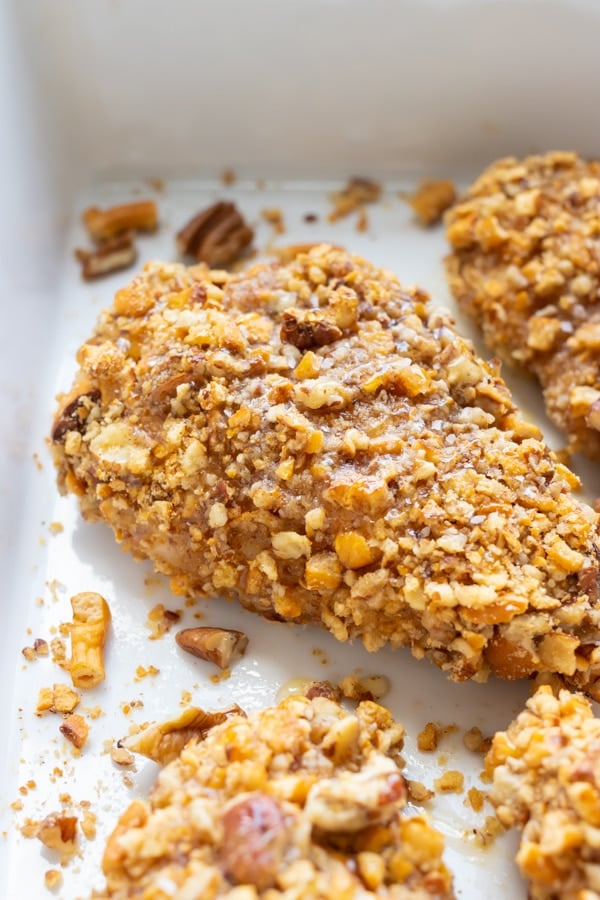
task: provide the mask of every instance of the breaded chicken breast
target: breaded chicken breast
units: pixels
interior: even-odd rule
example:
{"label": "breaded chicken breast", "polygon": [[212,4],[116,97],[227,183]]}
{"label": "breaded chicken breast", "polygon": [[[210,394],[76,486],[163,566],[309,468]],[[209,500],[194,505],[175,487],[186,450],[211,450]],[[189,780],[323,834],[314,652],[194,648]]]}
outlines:
{"label": "breaded chicken breast", "polygon": [[192,741],[161,772],[147,801],[134,800],[109,838],[103,862],[107,888],[95,897],[117,900],[169,897],[240,900],[319,900],[323,898],[410,900],[448,900],[453,896],[452,879],[442,859],[444,839],[423,816],[403,815],[407,792],[400,755],[404,731],[387,710],[371,702],[361,703],[353,715],[326,698],[309,699],[294,697],[247,718],[239,714],[212,728],[201,743]]}
{"label": "breaded chicken breast", "polygon": [[592,458],[600,458],[600,162],[584,162],[574,153],[557,152],[518,160],[510,157],[496,162],[485,171],[446,216],[447,234],[453,251],[446,261],[450,287],[460,306],[480,323],[487,344],[505,359],[525,367],[537,377],[543,389],[548,416],[568,437],[568,451],[582,451]]}
{"label": "breaded chicken breast", "polygon": [[600,895],[600,720],[595,718],[589,702],[582,696],[563,691],[555,698],[549,685],[539,688],[507,730],[496,734],[486,761],[487,769],[494,775],[490,797],[504,826],[517,826],[523,833],[516,861],[529,884],[528,896],[534,900],[592,900]]}
{"label": "breaded chicken breast", "polygon": [[455,679],[485,679],[490,670],[511,679],[542,671],[560,672],[574,685],[599,695],[597,515],[572,494],[579,481],[542,442],[538,429],[521,419],[497,370],[477,357],[470,343],[458,335],[449,316],[434,309],[423,290],[403,287],[393,274],[326,244],[298,255],[288,265],[261,264],[235,277],[199,267],[150,263],[101,315],[93,336],[78,351],[80,369],[71,392],[61,398],[51,437],[61,490],[77,493],[84,516],[109,523],[122,547],[172,577],[173,590],[190,596],[235,598],[267,618],[322,625],[341,641],[359,637],[368,649],[408,646],[418,658],[427,657]]}

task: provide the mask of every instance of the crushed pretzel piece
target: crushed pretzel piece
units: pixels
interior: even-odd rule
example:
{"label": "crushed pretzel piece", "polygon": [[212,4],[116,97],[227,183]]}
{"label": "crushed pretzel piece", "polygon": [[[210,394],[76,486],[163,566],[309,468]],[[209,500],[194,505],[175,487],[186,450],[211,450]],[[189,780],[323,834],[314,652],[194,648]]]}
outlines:
{"label": "crushed pretzel piece", "polygon": [[110,207],[103,210],[96,207],[91,207],[85,210],[82,218],[91,238],[97,243],[102,244],[122,236],[127,233],[140,231],[149,232],[155,231],[158,226],[158,210],[155,202],[151,200],[142,200]]}

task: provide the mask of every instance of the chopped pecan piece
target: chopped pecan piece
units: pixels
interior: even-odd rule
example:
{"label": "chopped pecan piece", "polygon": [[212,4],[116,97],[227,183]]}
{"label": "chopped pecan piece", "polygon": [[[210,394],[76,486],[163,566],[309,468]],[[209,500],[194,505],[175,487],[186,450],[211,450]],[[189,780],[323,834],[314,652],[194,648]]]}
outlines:
{"label": "chopped pecan piece", "polygon": [[93,250],[76,249],[75,254],[76,258],[82,265],[81,273],[84,280],[93,280],[127,268],[135,263],[137,256],[137,251],[134,243],[132,231],[106,241]]}
{"label": "chopped pecan piece", "polygon": [[158,216],[156,204],[151,200],[145,200],[115,206],[102,210],[96,207],[90,207],[83,212],[83,221],[92,239],[98,243],[103,243],[130,232],[144,231],[149,232],[156,230],[158,223]]}
{"label": "chopped pecan piece", "polygon": [[64,399],[64,404],[58,411],[54,420],[51,435],[53,442],[61,441],[68,431],[83,431],[90,410],[100,399],[100,393],[98,389],[83,390],[77,386]]}
{"label": "chopped pecan piece", "polygon": [[66,739],[72,743],[76,749],[81,749],[84,745],[88,736],[89,728],[84,718],[78,714],[74,713],[67,716],[61,724],[59,729]]}
{"label": "chopped pecan piece", "polygon": [[129,736],[118,742],[118,747],[137,753],[163,765],[168,763],[177,757],[185,745],[191,740],[202,741],[211,729],[233,716],[245,716],[244,711],[235,704],[226,710],[210,712],[196,707],[188,707],[178,718],[161,723],[151,725],[135,735]]}
{"label": "chopped pecan piece", "polygon": [[281,806],[277,800],[265,793],[256,792],[231,805],[223,817],[223,860],[226,872],[236,884],[252,884],[261,892],[274,885],[290,835]]}
{"label": "chopped pecan piece", "polygon": [[77,840],[77,829],[78,821],[76,816],[69,816],[57,813],[51,813],[39,825],[36,836],[47,848],[57,851],[63,856],[67,858],[75,852]]}
{"label": "chopped pecan piece", "polygon": [[324,697],[334,702],[339,702],[341,695],[340,688],[327,681],[314,680],[310,682],[305,689],[305,695],[310,701],[316,697]]}
{"label": "chopped pecan piece", "polygon": [[222,669],[227,668],[234,661],[244,654],[248,645],[248,638],[243,632],[213,627],[196,627],[182,630],[176,634],[176,641],[182,649],[204,660],[214,663]]}
{"label": "chopped pecan piece", "polygon": [[239,211],[233,203],[221,201],[195,215],[178,233],[176,237],[177,250],[181,256],[191,256],[212,266],[226,265],[236,260],[253,239],[253,230],[247,225]]}
{"label": "chopped pecan piece", "polygon": [[305,313],[286,311],[283,315],[283,322],[281,328],[281,340],[303,350],[324,346],[338,340],[343,336],[343,332],[333,323],[314,313]]}

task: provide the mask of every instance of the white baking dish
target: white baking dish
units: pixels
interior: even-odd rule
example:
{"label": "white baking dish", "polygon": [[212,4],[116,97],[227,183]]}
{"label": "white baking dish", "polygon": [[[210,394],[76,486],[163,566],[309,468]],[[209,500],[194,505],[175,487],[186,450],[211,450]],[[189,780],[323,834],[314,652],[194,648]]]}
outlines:
{"label": "white baking dish", "polygon": [[[189,690],[198,705],[219,706],[234,700],[250,710],[274,701],[279,691],[299,676],[339,678],[357,668],[389,676],[393,688],[385,701],[406,725],[408,772],[429,784],[445,768],[460,768],[474,785],[483,761],[462,748],[461,730],[478,724],[485,733],[506,725],[529,692],[527,684],[455,685],[426,663],[417,663],[407,652],[368,654],[359,647],[341,646],[324,633],[265,623],[231,605],[216,602],[203,607],[206,622],[240,627],[251,635],[250,651],[228,681],[212,684],[210,666],[181,655],[170,636],[150,642],[144,620],[155,603],[181,609],[164,582],[120,553],[106,528],[82,524],[74,500],[58,498],[45,444],[56,392],[70,384],[76,347],[89,333],[98,312],[129,273],[84,286],[72,257],[73,248],[84,241],[78,215],[86,204],[119,202],[140,191],[152,196],[146,177],[167,179],[159,201],[161,232],[140,242],[141,259],[173,256],[173,230],[215,197],[232,197],[253,223],[264,206],[282,206],[289,232],[278,243],[328,239],[347,246],[429,289],[440,304],[451,305],[443,278],[444,234],[418,230],[396,192],[423,175],[468,179],[495,156],[561,147],[599,156],[600,6],[591,2],[406,2],[398,0],[228,0],[218,3],[177,0],[20,0],[0,7],[1,252],[3,327],[0,331],[0,386],[4,419],[0,474],[0,550],[3,576],[1,682],[4,699],[1,870],[3,898],[43,897],[43,873],[56,864],[49,852],[17,831],[27,815],[37,819],[60,807],[59,793],[90,801],[98,819],[98,839],[82,843],[83,855],[66,869],[59,896],[72,900],[100,885],[99,862],[103,837],[132,797],[148,789],[154,769],[141,765],[129,788],[105,752],[104,741],[125,735],[130,722],[162,718],[179,707],[182,691]],[[20,649],[69,618],[69,596],[79,590],[100,590],[110,601],[115,619],[107,655],[108,679],[85,704],[103,708],[81,758],[74,759],[59,736],[57,717],[34,718],[38,687],[65,679],[48,659],[26,664]],[[498,898],[526,896],[512,862],[516,839],[506,836],[484,851],[473,845],[472,834],[492,808],[477,816],[458,795],[440,796],[428,808],[448,840],[448,856],[461,896]],[[353,173],[386,179],[385,200],[370,211],[370,230],[359,235],[352,220],[326,225],[327,193]],[[415,751],[416,733],[430,720],[459,725],[434,755]],[[555,443],[561,444],[542,415],[538,389],[511,376],[519,400]],[[590,497],[600,494],[600,482],[589,466],[579,466]],[[227,165],[240,175],[234,186],[224,188],[216,176]],[[136,682],[135,666],[154,664],[160,674]],[[140,697],[145,704],[129,718],[120,703]],[[271,234],[263,222],[256,243],[263,248]],[[320,213],[320,224],[305,224],[305,212]],[[49,532],[52,521],[64,525],[61,534]],[[37,787],[18,793],[30,778]],[[8,807],[20,798],[23,810]]]}

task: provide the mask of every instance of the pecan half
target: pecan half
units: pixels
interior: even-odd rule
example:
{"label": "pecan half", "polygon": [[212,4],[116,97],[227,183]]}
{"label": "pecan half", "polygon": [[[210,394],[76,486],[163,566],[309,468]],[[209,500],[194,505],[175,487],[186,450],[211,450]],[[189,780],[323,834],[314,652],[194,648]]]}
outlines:
{"label": "pecan half", "polygon": [[297,312],[286,311],[283,315],[283,322],[281,328],[280,337],[283,342],[292,344],[302,350],[329,345],[343,336],[341,329],[331,322],[312,313],[301,314]]}
{"label": "pecan half", "polygon": [[154,231],[158,224],[158,214],[155,202],[151,200],[146,200],[122,204],[102,210],[96,207],[90,207],[83,212],[83,222],[94,242],[103,243],[130,231]]}
{"label": "pecan half", "polygon": [[221,201],[195,215],[178,233],[176,237],[177,252],[182,256],[192,256],[198,261],[204,262],[211,266],[226,265],[236,260],[253,239],[253,229],[249,227],[236,207],[233,203]]}
{"label": "pecan half", "polygon": [[54,420],[51,435],[53,442],[59,442],[69,430],[82,432],[91,407],[100,400],[100,391],[96,389],[85,391],[77,388],[74,397],[72,391],[65,399],[64,404],[57,414]]}
{"label": "pecan half", "polygon": [[234,661],[244,654],[248,645],[248,638],[243,632],[213,627],[196,627],[182,630],[176,634],[176,641],[182,649],[204,660],[214,663],[221,668],[226,668]]}
{"label": "pecan half", "polygon": [[84,280],[93,280],[129,267],[136,261],[137,253],[133,238],[133,234],[131,231],[101,243],[96,249],[90,251],[79,248],[75,250],[76,259],[82,264],[81,274]]}
{"label": "pecan half", "polygon": [[237,802],[226,810],[223,817],[223,837],[222,852],[225,871],[235,884],[252,884],[261,892],[274,885],[277,875],[280,870],[289,836],[289,824],[278,801],[269,795],[260,792],[256,792]]}

